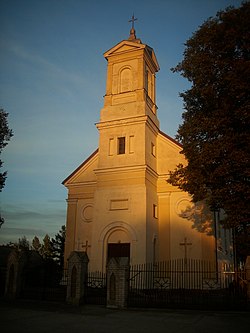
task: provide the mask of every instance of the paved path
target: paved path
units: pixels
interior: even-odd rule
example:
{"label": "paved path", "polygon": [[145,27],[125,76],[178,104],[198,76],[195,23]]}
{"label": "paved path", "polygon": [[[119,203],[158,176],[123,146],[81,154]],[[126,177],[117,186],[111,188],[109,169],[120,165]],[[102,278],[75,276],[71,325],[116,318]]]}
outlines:
{"label": "paved path", "polygon": [[104,333],[108,332],[129,333],[191,333],[189,332],[202,333],[233,333],[250,332],[250,312],[221,312],[178,310],[136,309],[122,310],[114,310],[96,306],[85,306],[74,308],[56,303],[18,302],[12,304],[0,301],[0,331],[3,333],[43,333],[47,332],[58,333],[81,333]]}

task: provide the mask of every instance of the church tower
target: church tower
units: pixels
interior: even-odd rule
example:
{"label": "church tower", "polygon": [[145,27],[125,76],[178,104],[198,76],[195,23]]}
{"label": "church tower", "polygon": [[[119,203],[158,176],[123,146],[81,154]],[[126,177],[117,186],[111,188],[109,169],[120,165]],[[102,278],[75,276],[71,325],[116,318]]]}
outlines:
{"label": "church tower", "polygon": [[107,61],[107,78],[104,105],[100,112],[100,119],[96,126],[99,132],[99,147],[62,183],[68,188],[65,254],[66,261],[72,251],[85,251],[89,258],[89,271],[105,271],[108,258],[121,256],[129,258],[132,264],[187,258],[215,260],[215,240],[213,236],[199,230],[199,224],[204,215],[201,210],[190,216],[194,210],[188,194],[173,186],[168,184],[169,170],[173,170],[180,163],[186,163],[184,156],[180,154],[182,148],[180,144],[160,130],[156,102],[156,74],[160,69],[153,49],[137,38],[133,25],[128,39],[122,41],[103,54]]}
{"label": "church tower", "polygon": [[[143,43],[136,37],[134,28],[132,28],[128,39],[121,42],[106,52],[104,55],[108,62],[106,92],[103,108],[100,115],[100,122],[96,125],[99,131],[99,153],[98,166],[95,171],[98,186],[95,192],[95,207],[99,207],[94,212],[94,220],[100,229],[107,227],[107,234],[101,242],[97,232],[93,236],[92,240],[102,246],[100,252],[104,253],[103,264],[107,261],[104,255],[109,256],[117,255],[121,251],[126,251],[122,254],[130,256],[132,262],[135,261],[135,253],[137,253],[136,262],[152,262],[156,255],[156,240],[158,232],[158,228],[155,218],[157,203],[157,165],[155,152],[159,123],[157,116],[157,108],[155,98],[155,74],[160,69],[153,49]],[[92,258],[96,261],[101,258]]]}

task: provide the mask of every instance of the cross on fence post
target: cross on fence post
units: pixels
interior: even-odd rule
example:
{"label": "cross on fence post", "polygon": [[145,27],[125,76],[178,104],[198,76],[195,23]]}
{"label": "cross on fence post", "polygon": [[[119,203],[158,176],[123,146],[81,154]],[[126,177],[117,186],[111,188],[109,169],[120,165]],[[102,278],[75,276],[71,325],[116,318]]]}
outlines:
{"label": "cross on fence post", "polygon": [[187,258],[187,246],[191,246],[192,244],[191,242],[187,242],[187,238],[185,236],[184,241],[184,242],[179,243],[180,246],[184,246],[184,252],[185,250],[184,254],[185,252],[184,256],[184,260],[186,264]]}
{"label": "cross on fence post", "polygon": [[86,242],[83,246],[82,244],[82,248],[84,248],[87,255],[88,251],[88,248],[92,247],[90,246],[92,245],[88,245],[88,240],[86,240]]}

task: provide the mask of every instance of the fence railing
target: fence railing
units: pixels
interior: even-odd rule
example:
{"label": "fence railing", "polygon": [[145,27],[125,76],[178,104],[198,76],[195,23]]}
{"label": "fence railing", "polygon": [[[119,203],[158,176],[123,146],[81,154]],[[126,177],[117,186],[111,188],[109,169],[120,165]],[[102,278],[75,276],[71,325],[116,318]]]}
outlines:
{"label": "fence railing", "polygon": [[228,288],[234,277],[232,274],[222,274],[221,272],[217,272],[214,264],[208,261],[204,261],[189,259],[178,259],[164,262],[144,264],[132,266],[130,269],[130,286],[137,288],[137,287],[149,289],[151,288],[166,289],[209,289]]}
{"label": "fence railing", "polygon": [[245,278],[243,273],[240,274],[232,271],[222,272],[218,272],[214,264],[208,261],[204,261],[191,259],[179,259],[170,261],[130,266],[129,290],[128,301],[129,306],[182,307],[206,307],[213,306],[221,308],[231,307],[229,308],[245,306],[246,302]]}
{"label": "fence railing", "polygon": [[85,303],[92,304],[98,304],[102,305],[106,304],[107,292],[107,286],[106,273],[98,271],[94,272],[89,272],[87,278],[85,289],[85,295],[84,299]]}

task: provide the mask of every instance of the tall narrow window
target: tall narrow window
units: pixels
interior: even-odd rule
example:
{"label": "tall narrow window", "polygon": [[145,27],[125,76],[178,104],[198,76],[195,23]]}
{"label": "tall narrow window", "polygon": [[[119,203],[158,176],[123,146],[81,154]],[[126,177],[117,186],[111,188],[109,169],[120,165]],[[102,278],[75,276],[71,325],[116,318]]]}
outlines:
{"label": "tall narrow window", "polygon": [[153,204],[153,217],[157,219],[158,218],[158,214],[157,205]]}
{"label": "tall narrow window", "polygon": [[146,68],[145,75],[145,88],[148,93],[148,76],[149,74],[147,69]]}
{"label": "tall narrow window", "polygon": [[152,100],[152,75],[149,71],[148,73],[148,87],[147,92],[148,90],[148,95]]}
{"label": "tall narrow window", "polygon": [[125,137],[118,137],[118,154],[125,154]]}
{"label": "tall narrow window", "polygon": [[156,155],[156,151],[155,146],[151,141],[151,153],[155,158]]}
{"label": "tall narrow window", "polygon": [[123,69],[120,75],[120,90],[121,94],[123,92],[132,91],[132,73],[130,69],[128,68],[124,68],[126,69]]}

